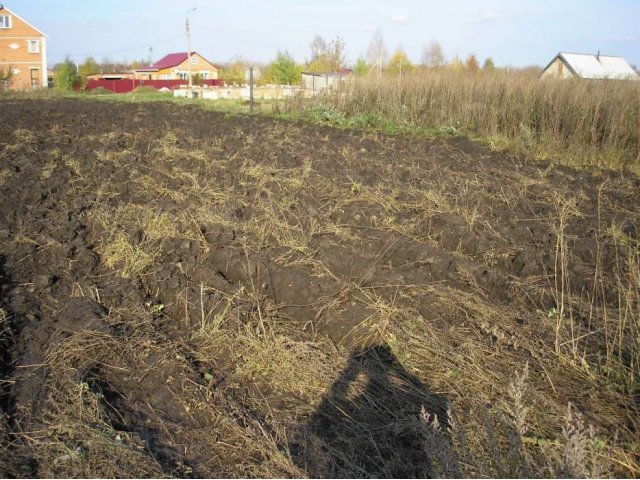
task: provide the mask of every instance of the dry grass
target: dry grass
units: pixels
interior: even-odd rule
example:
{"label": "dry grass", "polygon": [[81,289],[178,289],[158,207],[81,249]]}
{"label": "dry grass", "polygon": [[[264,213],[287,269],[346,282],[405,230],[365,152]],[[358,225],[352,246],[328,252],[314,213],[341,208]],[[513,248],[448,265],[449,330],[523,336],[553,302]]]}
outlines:
{"label": "dry grass", "polygon": [[[0,476],[7,476],[6,469],[8,439],[8,432],[6,423],[8,419],[2,407],[0,405]],[[0,308],[0,347],[4,351],[8,351],[9,345],[9,340],[11,337],[11,330],[7,316],[8,317],[4,309]],[[4,395],[5,384],[0,383],[0,392]],[[5,361],[9,360],[3,354],[0,358]]]}
{"label": "dry grass", "polygon": [[346,84],[336,93],[322,96],[310,101],[295,99],[287,104],[288,110],[300,113],[308,111],[318,119],[349,125],[370,125],[392,129],[420,129],[452,134],[471,134],[486,140],[496,148],[507,147],[538,156],[557,158],[571,165],[620,169],[626,167],[640,173],[640,138],[638,126],[640,119],[640,86],[639,82],[570,80],[562,81],[542,80],[529,73],[499,72],[477,76],[445,69],[440,71],[423,71],[410,75],[359,78]]}

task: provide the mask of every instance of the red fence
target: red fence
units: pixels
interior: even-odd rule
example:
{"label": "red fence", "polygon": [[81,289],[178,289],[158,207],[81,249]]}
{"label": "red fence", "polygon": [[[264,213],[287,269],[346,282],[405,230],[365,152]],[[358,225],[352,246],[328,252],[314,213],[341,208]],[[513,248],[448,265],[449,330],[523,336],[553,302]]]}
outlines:
{"label": "red fence", "polygon": [[[158,89],[164,88],[175,89],[188,85],[188,80],[142,80],[120,79],[118,80],[90,80],[87,85],[86,90],[92,90],[96,88],[104,88],[116,93],[130,93],[136,88],[143,86]],[[218,80],[204,80],[202,84],[210,86],[224,86],[224,80],[216,79]]]}

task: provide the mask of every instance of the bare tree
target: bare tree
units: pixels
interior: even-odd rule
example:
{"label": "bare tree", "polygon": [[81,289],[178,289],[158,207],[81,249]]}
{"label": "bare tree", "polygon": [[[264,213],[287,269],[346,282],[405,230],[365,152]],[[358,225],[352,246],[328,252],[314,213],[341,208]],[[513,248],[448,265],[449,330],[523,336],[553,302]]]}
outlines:
{"label": "bare tree", "polygon": [[437,68],[442,66],[446,63],[446,59],[443,52],[442,47],[436,40],[432,40],[429,45],[424,47],[422,55],[422,64],[427,67],[433,68]]}
{"label": "bare tree", "polygon": [[332,71],[336,72],[344,68],[346,62],[345,57],[345,49],[346,43],[338,36],[333,40],[329,43],[330,62],[330,66]]}
{"label": "bare tree", "polygon": [[320,35],[316,35],[310,44],[311,54],[311,59],[309,63],[318,62],[326,63],[327,61],[328,45],[324,38]]}
{"label": "bare tree", "polygon": [[308,68],[313,71],[327,71],[334,72],[338,71],[345,66],[345,59],[344,55],[345,47],[345,43],[338,35],[335,39],[328,42],[320,35],[316,35],[310,45],[311,51],[311,58],[307,65]]}
{"label": "bare tree", "polygon": [[367,61],[376,69],[378,76],[381,74],[382,70],[386,63],[388,55],[388,51],[385,44],[381,30],[377,29],[369,45],[367,53]]}

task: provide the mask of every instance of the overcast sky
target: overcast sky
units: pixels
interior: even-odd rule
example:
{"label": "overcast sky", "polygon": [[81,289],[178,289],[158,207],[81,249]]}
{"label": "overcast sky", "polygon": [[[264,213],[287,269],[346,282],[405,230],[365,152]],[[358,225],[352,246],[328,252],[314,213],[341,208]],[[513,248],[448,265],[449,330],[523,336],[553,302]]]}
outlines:
{"label": "overcast sky", "polygon": [[424,45],[435,39],[442,45],[448,58],[456,54],[463,58],[472,53],[482,60],[490,55],[498,66],[544,65],[559,51],[622,55],[632,64],[640,65],[640,0],[304,0],[57,0],[0,0],[6,6],[46,33],[49,39],[49,64],[55,64],[67,55],[80,62],[90,55],[97,59],[128,60],[147,58],[153,46],[153,61],[171,52],[186,51],[185,18],[191,8],[198,8],[190,14],[192,30],[192,47],[214,63],[222,63],[238,55],[256,62],[266,62],[272,59],[278,50],[288,50],[300,62],[309,57],[309,44],[316,33],[330,40],[338,34],[346,43],[348,60],[353,61],[365,52],[375,30],[380,28],[390,54],[400,45],[414,62],[418,62]]}

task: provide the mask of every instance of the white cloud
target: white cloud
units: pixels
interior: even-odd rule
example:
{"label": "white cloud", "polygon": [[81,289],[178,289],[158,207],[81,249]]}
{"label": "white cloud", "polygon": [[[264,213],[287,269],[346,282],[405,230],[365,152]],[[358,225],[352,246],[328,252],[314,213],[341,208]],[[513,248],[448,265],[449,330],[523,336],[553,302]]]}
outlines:
{"label": "white cloud", "polygon": [[496,12],[485,12],[481,17],[476,20],[476,23],[490,23],[504,20],[506,18]]}
{"label": "white cloud", "polygon": [[402,15],[396,15],[392,17],[391,20],[394,23],[404,23],[408,22],[409,18],[408,16]]}
{"label": "white cloud", "polygon": [[356,31],[361,32],[372,32],[375,30],[375,26],[371,24],[361,24],[360,25],[356,25],[352,28]]}
{"label": "white cloud", "polygon": [[611,35],[613,36],[609,36],[605,37],[605,39],[610,41],[617,42],[634,42],[639,40],[638,36],[632,35]]}

